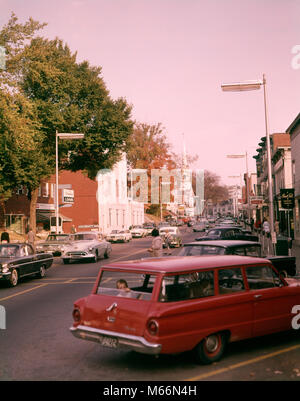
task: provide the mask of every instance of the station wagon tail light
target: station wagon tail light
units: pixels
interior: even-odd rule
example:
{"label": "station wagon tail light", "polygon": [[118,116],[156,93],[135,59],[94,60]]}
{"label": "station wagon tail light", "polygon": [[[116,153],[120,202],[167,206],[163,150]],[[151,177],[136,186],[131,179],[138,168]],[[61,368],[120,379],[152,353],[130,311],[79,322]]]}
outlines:
{"label": "station wagon tail light", "polygon": [[158,333],[159,326],[157,321],[153,319],[152,319],[150,320],[149,320],[147,324],[147,328],[150,334],[153,335],[157,335]]}
{"label": "station wagon tail light", "polygon": [[74,322],[78,323],[78,321],[79,323],[81,318],[80,311],[80,310],[76,308],[73,311],[72,315],[73,315]]}

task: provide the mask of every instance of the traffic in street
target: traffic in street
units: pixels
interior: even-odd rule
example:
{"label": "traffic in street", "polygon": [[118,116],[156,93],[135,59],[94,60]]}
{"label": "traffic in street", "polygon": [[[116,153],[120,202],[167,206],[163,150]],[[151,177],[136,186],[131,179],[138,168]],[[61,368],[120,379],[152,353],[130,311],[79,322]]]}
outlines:
{"label": "traffic in street", "polygon": [[[144,258],[149,258],[149,249],[152,239],[148,237],[134,239],[127,243],[113,243],[109,259],[100,258],[96,263],[74,262],[63,264],[61,257],[55,257],[52,267],[48,269],[45,277],[37,279],[22,278],[16,287],[9,288],[4,282],[0,282],[0,303],[6,310],[6,330],[0,330],[1,357],[0,374],[1,380],[59,380],[141,381],[164,380],[170,381],[229,380],[300,380],[300,329],[242,341],[229,344],[226,353],[220,361],[209,365],[202,365],[195,362],[193,352],[185,352],[177,354],[153,356],[120,349],[110,349],[95,343],[79,340],[73,337],[69,330],[73,323],[72,313],[74,301],[89,294],[93,288],[100,266],[110,263]],[[180,227],[183,243],[192,243],[199,234],[185,225]],[[172,255],[177,255],[181,248],[171,248]]]}

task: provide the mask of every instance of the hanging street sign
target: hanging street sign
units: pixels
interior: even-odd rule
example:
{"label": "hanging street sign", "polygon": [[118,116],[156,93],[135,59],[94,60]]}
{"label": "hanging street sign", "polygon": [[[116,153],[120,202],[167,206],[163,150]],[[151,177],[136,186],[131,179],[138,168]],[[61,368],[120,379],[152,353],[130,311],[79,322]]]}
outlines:
{"label": "hanging street sign", "polygon": [[293,209],[295,205],[294,190],[294,188],[290,188],[292,189],[280,189],[281,207],[281,208],[286,209]]}

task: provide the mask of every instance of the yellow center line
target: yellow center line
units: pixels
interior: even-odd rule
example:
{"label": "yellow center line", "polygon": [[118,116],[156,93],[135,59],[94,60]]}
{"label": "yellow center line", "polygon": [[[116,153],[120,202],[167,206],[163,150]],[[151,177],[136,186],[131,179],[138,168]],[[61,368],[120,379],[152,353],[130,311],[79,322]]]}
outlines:
{"label": "yellow center line", "polygon": [[3,301],[8,299],[13,298],[18,296],[29,292],[37,289],[48,285],[49,284],[42,284],[38,286],[36,286],[34,287],[17,293],[3,298],[0,298],[0,301]]}
{"label": "yellow center line", "polygon": [[205,379],[222,373],[226,373],[238,368],[255,363],[259,362],[263,360],[271,358],[275,356],[295,350],[300,348],[300,344],[298,345],[297,345],[286,348],[264,355],[241,362],[227,367],[210,372],[199,375],[192,378],[186,379],[186,381],[197,381]]}

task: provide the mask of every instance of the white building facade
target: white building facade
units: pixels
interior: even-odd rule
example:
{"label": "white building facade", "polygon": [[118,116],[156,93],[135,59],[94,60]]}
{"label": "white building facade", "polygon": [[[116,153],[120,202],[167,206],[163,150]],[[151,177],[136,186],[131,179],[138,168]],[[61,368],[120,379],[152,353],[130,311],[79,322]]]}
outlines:
{"label": "white building facade", "polygon": [[144,223],[144,204],[141,202],[133,201],[128,197],[127,182],[127,162],[126,155],[123,154],[122,159],[117,163],[115,165],[112,170],[108,169],[104,169],[99,172],[96,178],[98,185],[97,193],[99,230],[104,234],[108,234],[113,230],[120,230],[129,229],[130,226],[136,225],[140,225]]}

